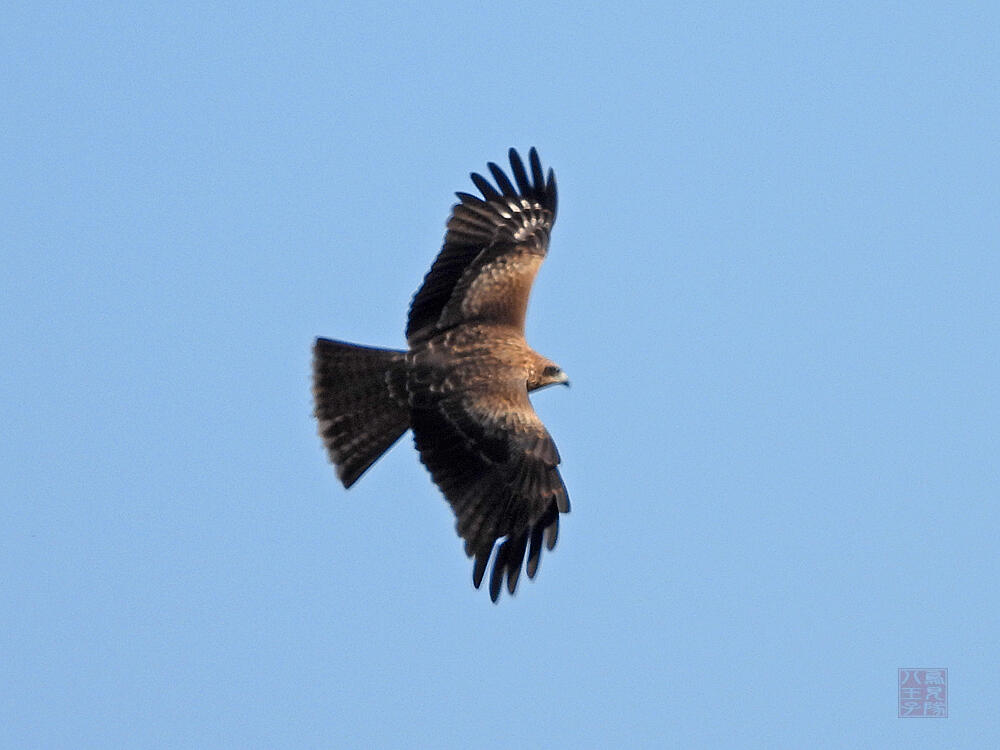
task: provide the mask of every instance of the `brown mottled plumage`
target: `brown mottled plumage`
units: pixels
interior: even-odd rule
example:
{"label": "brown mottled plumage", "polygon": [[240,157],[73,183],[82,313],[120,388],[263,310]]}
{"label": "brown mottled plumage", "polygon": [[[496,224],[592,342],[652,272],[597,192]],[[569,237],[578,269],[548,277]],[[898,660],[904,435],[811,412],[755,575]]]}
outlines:
{"label": "brown mottled plumage", "polygon": [[474,559],[473,583],[479,588],[495,546],[496,550],[489,586],[491,598],[496,602],[505,578],[508,591],[514,593],[526,553],[528,577],[536,575],[543,542],[551,551],[557,539],[559,514],[569,512],[568,495],[557,468],[561,457],[530,402],[528,392],[550,384],[569,382],[560,368],[528,347],[524,337],[525,314],[532,283],[546,253],[556,210],[556,183],[551,169],[545,177],[535,148],[529,154],[530,174],[513,148],[509,153],[514,182],[494,163],[488,165],[496,186],[477,174],[470,175],[483,198],[461,192],[449,218],[443,246],[411,304],[406,334],[409,349],[404,352],[317,339],[314,349],[314,397],[320,434],[344,487],[349,487],[410,427],[421,459],[452,507],[467,554]]}

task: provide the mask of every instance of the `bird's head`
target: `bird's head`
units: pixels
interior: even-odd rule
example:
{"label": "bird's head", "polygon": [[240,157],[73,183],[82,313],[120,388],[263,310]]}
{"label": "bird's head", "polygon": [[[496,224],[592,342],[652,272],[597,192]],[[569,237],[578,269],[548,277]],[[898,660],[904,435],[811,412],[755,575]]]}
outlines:
{"label": "bird's head", "polygon": [[567,374],[556,364],[548,360],[542,360],[537,366],[532,369],[528,383],[528,390],[531,391],[551,385],[558,384],[569,386],[570,382]]}

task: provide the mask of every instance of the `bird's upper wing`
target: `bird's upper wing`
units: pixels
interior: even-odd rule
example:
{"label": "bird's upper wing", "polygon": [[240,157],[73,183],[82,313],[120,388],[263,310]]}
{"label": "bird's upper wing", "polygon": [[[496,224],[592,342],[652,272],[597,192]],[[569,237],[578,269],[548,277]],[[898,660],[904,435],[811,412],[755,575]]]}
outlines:
{"label": "bird's upper wing", "polygon": [[568,495],[557,468],[560,460],[555,444],[531,405],[522,379],[487,379],[471,387],[424,377],[420,368],[414,369],[407,387],[417,408],[411,410],[411,424],[420,457],[456,513],[458,534],[465,540],[466,553],[475,559],[473,579],[477,589],[482,581],[491,553],[498,540],[507,537],[498,547],[489,584],[491,598],[496,602],[505,576],[510,594],[514,592],[526,551],[528,577],[536,574],[543,541],[551,551],[557,539],[559,514],[569,511]]}
{"label": "bird's upper wing", "polygon": [[475,321],[510,325],[522,331],[532,282],[545,255],[557,208],[557,193],[554,173],[550,170],[545,178],[536,149],[532,148],[529,154],[530,176],[517,152],[510,148],[509,155],[514,184],[494,162],[487,165],[498,186],[475,173],[470,176],[484,198],[460,192],[448,222],[443,247],[426,276],[411,305],[406,333],[408,340],[412,342],[460,323]]}

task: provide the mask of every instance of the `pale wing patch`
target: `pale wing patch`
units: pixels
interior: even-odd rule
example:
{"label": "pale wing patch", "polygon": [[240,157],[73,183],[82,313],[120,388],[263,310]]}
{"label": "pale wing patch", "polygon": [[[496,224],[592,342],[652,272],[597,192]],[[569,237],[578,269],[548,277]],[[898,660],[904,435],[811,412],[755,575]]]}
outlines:
{"label": "pale wing patch", "polygon": [[494,239],[499,239],[503,232],[509,232],[515,243],[520,243],[530,239],[535,239],[536,249],[544,253],[544,245],[538,241],[536,236],[539,232],[546,233],[551,225],[552,219],[551,215],[541,204],[522,198],[518,201],[508,198],[503,203],[495,206],[496,213],[509,222],[509,224],[498,227]]}
{"label": "pale wing patch", "polygon": [[467,286],[449,302],[442,315],[441,324],[446,325],[452,322],[478,320],[489,320],[523,329],[528,299],[533,282],[544,256],[532,253],[522,252],[514,254],[502,255],[475,270],[475,275],[467,281]]}

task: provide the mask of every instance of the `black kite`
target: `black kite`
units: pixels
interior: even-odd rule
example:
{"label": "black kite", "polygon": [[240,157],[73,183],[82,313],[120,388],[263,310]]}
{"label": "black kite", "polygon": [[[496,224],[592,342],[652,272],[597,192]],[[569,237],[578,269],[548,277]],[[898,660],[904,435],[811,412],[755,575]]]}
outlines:
{"label": "black kite", "polygon": [[560,514],[569,512],[568,495],[557,468],[560,458],[555,444],[530,403],[527,393],[550,384],[569,383],[563,370],[528,347],[524,335],[526,309],[533,280],[545,256],[556,213],[557,193],[553,171],[545,177],[535,148],[529,152],[530,175],[514,148],[509,155],[514,184],[496,164],[487,164],[497,187],[477,173],[470,176],[483,198],[461,192],[449,218],[443,246],[411,304],[406,332],[408,351],[373,348],[319,338],[314,345],[313,388],[319,432],[344,486],[349,487],[410,427],[422,461],[453,508],[467,555],[474,558],[473,584],[479,588],[495,546],[496,550],[489,586],[491,599],[496,602],[505,576],[508,592],[514,593],[526,553],[529,579],[537,572],[543,540],[550,551],[556,542]]}

